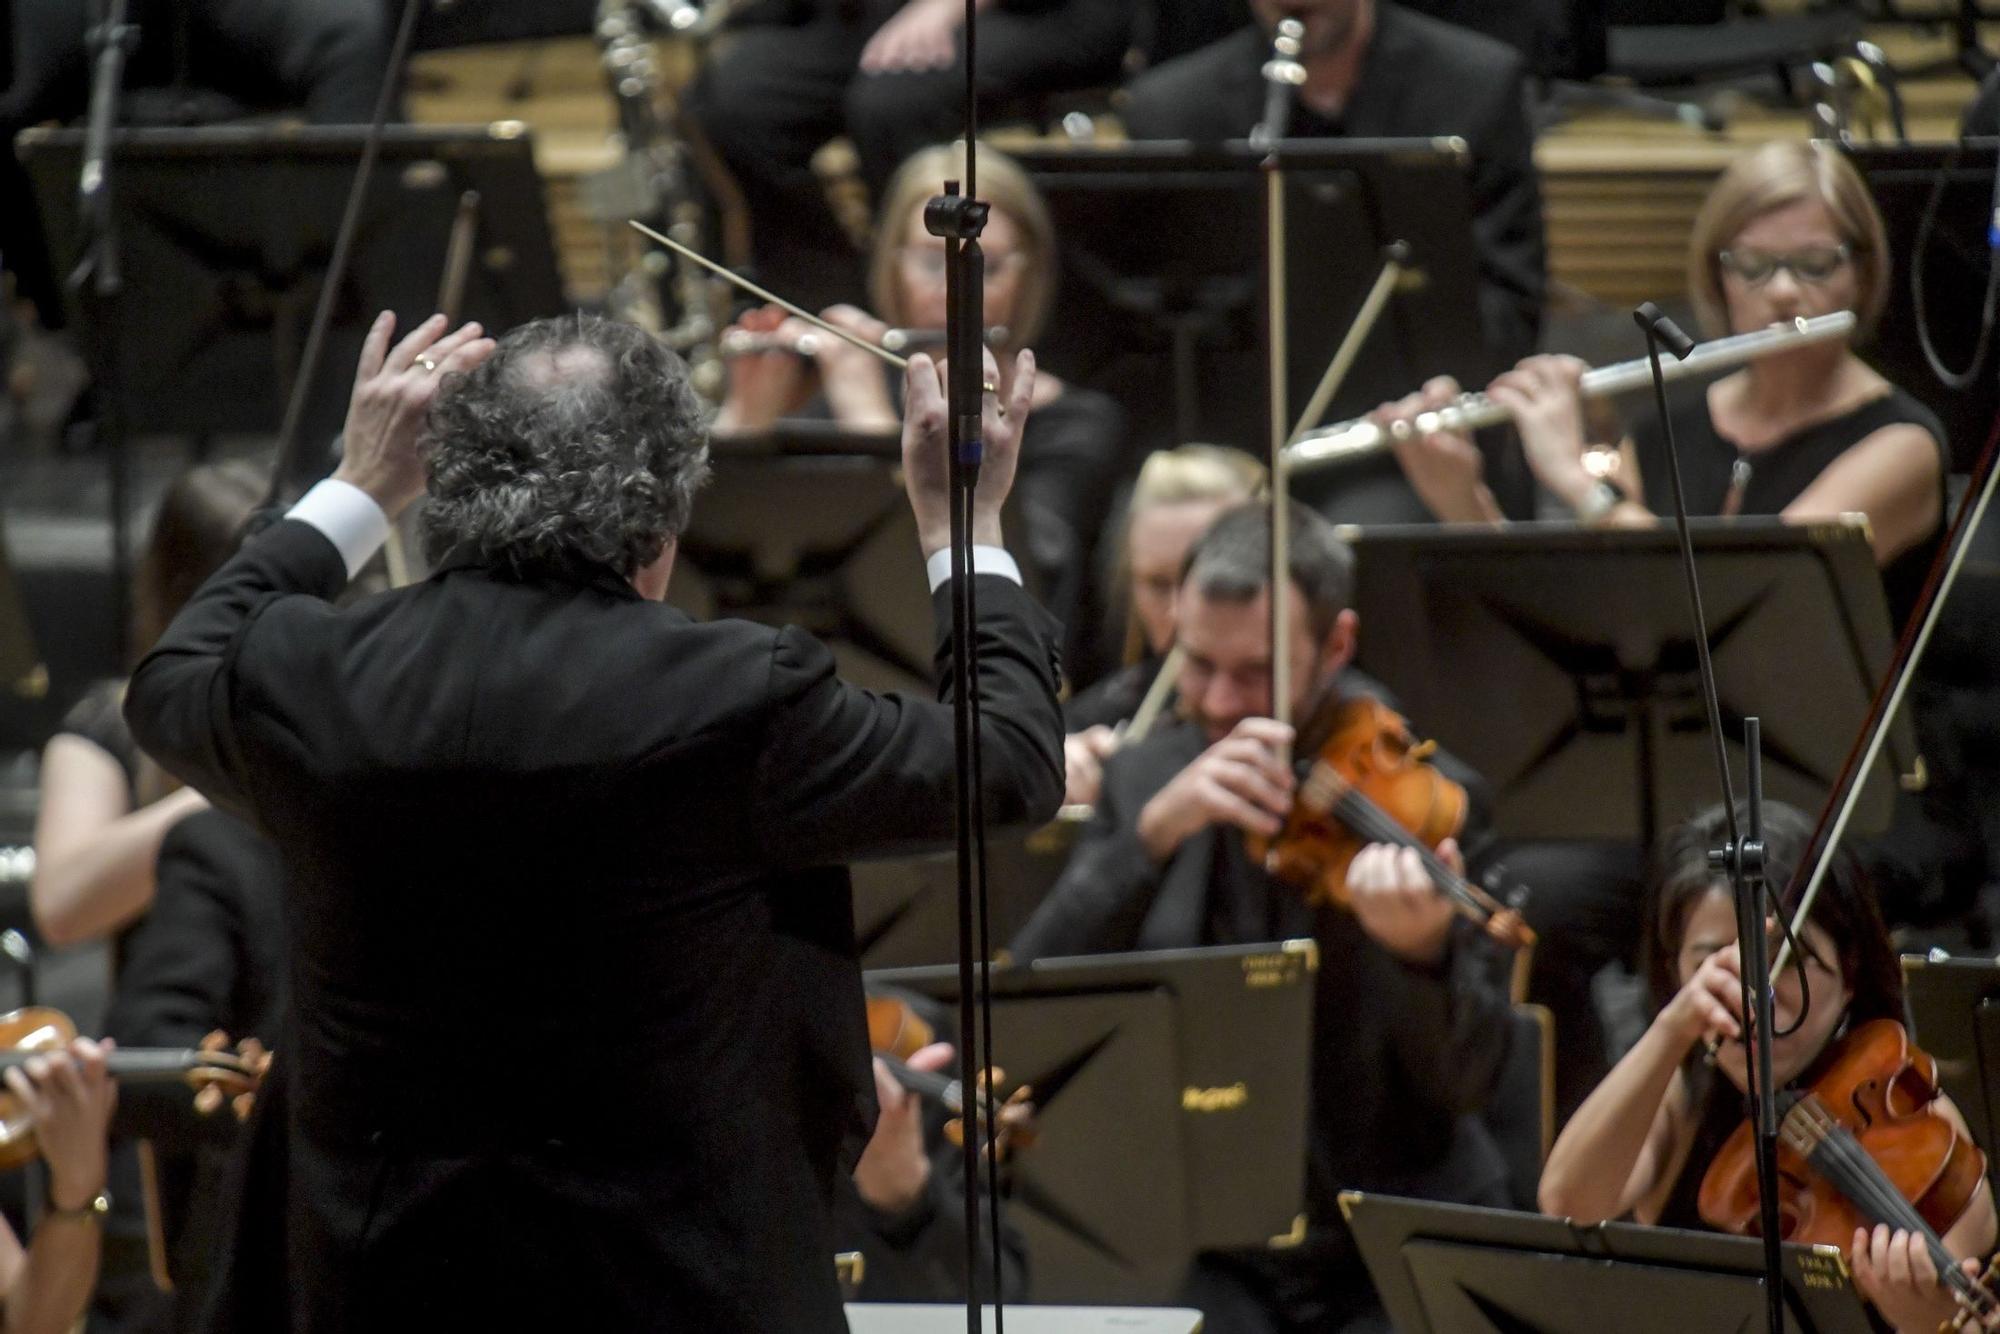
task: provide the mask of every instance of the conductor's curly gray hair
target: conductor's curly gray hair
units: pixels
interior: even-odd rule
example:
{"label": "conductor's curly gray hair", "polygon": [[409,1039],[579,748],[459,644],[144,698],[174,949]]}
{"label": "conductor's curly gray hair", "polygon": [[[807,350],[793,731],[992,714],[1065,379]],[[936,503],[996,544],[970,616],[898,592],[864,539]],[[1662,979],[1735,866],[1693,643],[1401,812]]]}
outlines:
{"label": "conductor's curly gray hair", "polygon": [[430,499],[421,516],[424,550],[434,563],[455,552],[519,569],[582,558],[629,576],[653,562],[689,523],[693,498],[709,473],[705,414],[680,357],[636,326],[579,314],[534,321],[507,334],[480,367],[447,379],[430,408],[425,447]]}

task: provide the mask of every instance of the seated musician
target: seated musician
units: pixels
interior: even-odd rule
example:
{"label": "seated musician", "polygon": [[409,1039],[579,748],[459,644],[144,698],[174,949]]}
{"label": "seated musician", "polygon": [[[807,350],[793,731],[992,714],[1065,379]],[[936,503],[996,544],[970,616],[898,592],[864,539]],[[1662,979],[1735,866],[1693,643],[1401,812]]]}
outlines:
{"label": "seated musician", "polygon": [[[1354,911],[1313,907],[1250,860],[1244,835],[1274,835],[1292,805],[1295,778],[1274,752],[1293,735],[1270,717],[1270,522],[1264,506],[1228,510],[1194,546],[1179,591],[1175,640],[1187,657],[1180,689],[1182,717],[1107,761],[1099,803],[1062,878],[1010,946],[1017,958],[1316,937],[1320,945],[1307,1204],[1309,1227],[1305,1244],[1287,1249],[1203,1254],[1182,1295],[1214,1331],[1373,1328],[1380,1308],[1337,1209],[1337,1190],[1352,1187],[1495,1205],[1506,1203],[1503,1165],[1491,1137],[1471,1115],[1490,1096],[1506,1046],[1508,1000],[1497,978],[1499,951],[1436,893],[1412,852],[1379,844],[1361,850],[1347,875]],[[1350,667],[1359,627],[1351,607],[1351,555],[1325,521],[1294,504],[1289,562],[1294,704],[1303,727],[1316,704],[1379,690]],[[1476,788],[1476,780],[1447,758],[1441,766]],[[1457,865],[1459,849],[1446,839],[1439,855]]]}
{"label": "seated musician", "polygon": [[1222,510],[1250,499],[1263,485],[1265,468],[1242,451],[1214,445],[1190,444],[1152,453],[1142,466],[1127,503],[1114,586],[1129,600],[1122,667],[1066,701],[1066,803],[1088,805],[1095,801],[1103,761],[1117,747],[1115,728],[1133,718],[1173,643],[1175,598],[1188,550]]}
{"label": "seated musician", "polygon": [[[859,1252],[863,1258],[862,1276],[852,1299],[864,1302],[963,1302],[965,1241],[963,1153],[945,1134],[946,1111],[898,1083],[879,1053],[873,1062],[878,1111],[876,1126],[850,1177],[852,1189],[840,1188],[835,1199],[834,1234],[837,1250]],[[1026,1241],[1008,1221],[1004,1199],[1001,1207],[1000,1298],[1015,1304],[1028,1297]],[[907,1055],[906,1064],[917,1072],[951,1070],[956,1052],[949,1042],[929,1042]],[[908,1007],[934,1034],[947,1019],[943,1005],[898,991],[891,999]],[[992,1300],[992,1247],[984,1229],[987,1207],[981,1170],[981,1234],[977,1243],[983,1299]],[[886,996],[870,993],[871,1029],[876,1008]]]}
{"label": "seated musician", "polygon": [[[1043,604],[1068,628],[1068,658],[1075,660],[1088,635],[1078,616],[1091,568],[1095,537],[1124,465],[1124,416],[1109,396],[1070,386],[1038,367],[1034,411],[1023,438],[1015,493],[1023,516],[1022,565]],[[771,307],[747,312],[727,334],[765,335],[782,350],[810,333],[816,351],[810,361],[785,350],[734,356],[726,395],[714,427],[721,449],[730,433],[754,433],[785,417],[800,415],[817,396],[836,423],[856,433],[893,433],[900,428],[899,381],[874,356]],[[945,179],[963,175],[963,147],[943,145],[917,152],[896,174],[885,197],[869,273],[874,315],[844,304],[825,310],[822,318],[875,343],[890,328],[942,332],[946,313],[944,241],[926,232],[922,213]],[[1055,237],[1045,201],[1023,171],[1004,155],[981,146],[977,165],[979,190],[992,207],[981,242],[985,255],[984,321],[1007,332],[994,351],[1000,363],[1000,394],[1008,393],[1017,350],[1032,345],[1049,316],[1056,272]]]}
{"label": "seated musician", "polygon": [[[1760,358],[1717,381],[1670,387],[1674,437],[1691,515],[1776,515],[1802,521],[1865,513],[1897,623],[1916,599],[1941,531],[1948,460],[1941,425],[1928,409],[1877,373],[1842,342],[1820,342]],[[1705,332],[1712,337],[1761,330],[1774,323],[1852,310],[1865,337],[1885,306],[1891,269],[1881,218],[1860,177],[1840,152],[1801,142],[1771,142],[1738,156],[1712,187],[1698,214],[1689,249],[1689,286]],[[1665,443],[1651,410],[1640,409],[1612,476],[1602,481],[1585,466],[1587,422],[1576,387],[1585,367],[1572,357],[1532,357],[1496,380],[1487,393],[1510,411],[1538,482],[1588,523],[1644,526],[1672,512]],[[1446,521],[1499,522],[1501,515],[1482,485],[1480,455],[1463,436],[1440,434],[1413,439],[1397,448],[1405,472],[1433,512]],[[1442,378],[1379,415],[1406,418],[1456,399],[1458,385]]]}
{"label": "seated musician", "polygon": [[1503,364],[1533,348],[1540,328],[1545,285],[1545,247],[1523,59],[1499,41],[1381,0],[1250,0],[1254,23],[1214,43],[1152,69],[1131,83],[1122,116],[1130,138],[1216,142],[1246,138],[1263,117],[1267,90],[1261,71],[1272,52],[1272,34],[1282,18],[1298,17],[1306,27],[1299,59],[1307,72],[1285,130],[1289,138],[1461,137],[1469,146],[1473,241],[1480,271],[1480,324],[1489,348]]}
{"label": "seated musician", "polygon": [[77,1039],[66,1049],[40,1054],[5,1072],[6,1090],[17,1100],[33,1130],[47,1168],[47,1196],[25,1249],[10,1226],[0,1219],[0,1328],[11,1334],[65,1334],[79,1325],[98,1275],[104,1220],[111,1204],[107,1190],[107,1125],[118,1093],[107,1072],[107,1056],[114,1044]]}
{"label": "seated musician", "polygon": [[[1713,808],[1672,832],[1664,844],[1646,939],[1647,972],[1657,1013],[1646,1033],[1569,1121],[1546,1163],[1538,1197],[1544,1211],[1586,1223],[1627,1216],[1643,1223],[1699,1228],[1698,1192],[1709,1162],[1745,1116],[1746,1052],[1735,912],[1729,881],[1711,869],[1707,853],[1725,837],[1721,807]],[[1903,1019],[1901,973],[1871,890],[1855,864],[1842,856],[1829,870],[1799,944],[1811,1003],[1797,1032],[1773,1042],[1772,1061],[1778,1088],[1810,1082],[1833,1046],[1857,1025],[1876,1018]],[[1925,1247],[1911,1234],[1879,1227],[1853,1235],[1849,1258],[1858,1286],[1894,1328],[1907,1334],[1929,1334],[1954,1313]],[[1766,803],[1764,832],[1768,881],[1774,887],[1788,885],[1811,841],[1811,823],[1794,808]],[[1983,1181],[1968,1207],[1942,1238],[1952,1255],[1982,1260],[1994,1246],[1996,1229],[1991,1195]],[[1797,966],[1776,979],[1775,1018],[1780,1032],[1798,1020],[1802,997]],[[1946,1096],[1935,1105],[1962,1137],[1968,1134],[1964,1120]],[[1719,1040],[1712,1068],[1704,1058],[1704,1040]],[[1797,906],[1789,897],[1782,906],[1789,918]]]}

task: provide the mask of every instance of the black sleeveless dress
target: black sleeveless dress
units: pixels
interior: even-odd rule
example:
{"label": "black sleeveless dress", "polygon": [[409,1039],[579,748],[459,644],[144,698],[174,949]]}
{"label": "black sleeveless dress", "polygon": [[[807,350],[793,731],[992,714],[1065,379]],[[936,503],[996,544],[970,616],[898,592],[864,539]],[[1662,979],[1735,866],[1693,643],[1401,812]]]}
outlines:
{"label": "black sleeveless dress", "polygon": [[[1747,454],[1717,428],[1707,406],[1707,383],[1675,385],[1668,399],[1690,516],[1722,515],[1734,488],[1741,492],[1731,513],[1775,516],[1802,494],[1835,459],[1873,433],[1894,425],[1914,424],[1930,435],[1939,453],[1939,522],[1929,534],[1883,568],[1882,574],[1893,625],[1900,627],[1915,604],[1942,535],[1950,457],[1939,418],[1914,397],[1896,387],[1832,419],[1802,428],[1769,447]],[[1664,517],[1672,513],[1666,446],[1655,415],[1640,416],[1632,434],[1650,509]]]}
{"label": "black sleeveless dress", "polygon": [[1699,1214],[1698,1203],[1699,1189],[1708,1167],[1725,1142],[1747,1118],[1747,1097],[1725,1078],[1706,1070],[1689,1077],[1701,1086],[1695,1090],[1699,1110],[1693,1142],[1655,1224],[1661,1226],[1697,1230],[1712,1230]]}

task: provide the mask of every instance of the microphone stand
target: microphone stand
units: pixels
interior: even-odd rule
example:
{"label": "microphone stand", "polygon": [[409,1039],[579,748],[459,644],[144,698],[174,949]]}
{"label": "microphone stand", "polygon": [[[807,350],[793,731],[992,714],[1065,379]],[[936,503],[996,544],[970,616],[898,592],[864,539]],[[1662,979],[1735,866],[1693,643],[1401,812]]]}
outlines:
{"label": "microphone stand", "polygon": [[127,22],[127,0],[101,0],[87,38],[92,55],[92,81],[77,198],[79,222],[87,237],[81,259],[68,280],[87,312],[86,327],[92,330],[92,375],[98,399],[96,436],[106,451],[111,551],[113,643],[124,649],[128,642],[130,583],[128,458],[118,338],[122,272],[113,202],[110,140],[116,123],[126,60],[138,39],[138,27]]}
{"label": "microphone stand", "polygon": [[1742,828],[1738,823],[1735,796],[1724,747],[1719,695],[1701,598],[1677,451],[1667,404],[1660,352],[1664,343],[1678,359],[1685,359],[1695,344],[1649,301],[1636,309],[1633,317],[1646,336],[1657,412],[1664,436],[1680,556],[1694,628],[1700,677],[1723,804],[1726,835],[1722,846],[1708,850],[1709,866],[1728,875],[1733,889],[1739,935],[1740,973],[1748,1050],[1754,1057],[1748,1069],[1760,1211],[1768,1334],[1784,1334],[1783,1269],[1777,1187],[1778,1122],[1770,1037],[1775,1032],[1773,983],[1766,928],[1766,890],[1760,719],[1751,716],[1743,721],[1747,758],[1747,801]]}

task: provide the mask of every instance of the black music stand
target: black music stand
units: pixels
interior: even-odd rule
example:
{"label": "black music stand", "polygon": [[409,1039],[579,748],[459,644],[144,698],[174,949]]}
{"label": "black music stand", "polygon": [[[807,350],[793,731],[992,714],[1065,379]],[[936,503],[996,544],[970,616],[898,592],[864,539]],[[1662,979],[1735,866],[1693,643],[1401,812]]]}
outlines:
{"label": "black music stand", "polygon": [[[189,129],[119,131],[113,139],[126,309],[146,314],[112,330],[96,329],[72,299],[71,315],[84,339],[112,337],[122,373],[125,417],[137,430],[190,434],[275,432],[281,420],[367,128],[229,126]],[[463,193],[476,189],[482,202],[461,313],[497,334],[530,319],[565,310],[544,195],[528,130],[516,121],[477,127],[388,127],[301,430],[329,442],[341,426],[362,338],[377,311],[392,308],[404,330],[434,311],[447,244]],[[79,234],[73,194],[82,144],[81,131],[33,129],[17,136],[16,148],[32,182],[57,273],[74,267]],[[286,478],[293,490],[316,478]]]}
{"label": "black music stand", "polygon": [[[1348,1192],[1341,1203],[1379,1295],[1399,1334],[1654,1334],[1761,1329],[1765,1319],[1762,1246],[1756,1239],[1618,1223],[1584,1227],[1540,1215]],[[1817,1248],[1786,1246],[1786,1329],[1794,1334],[1869,1334],[1872,1326],[1840,1255]]]}
{"label": "black music stand", "polygon": [[1958,144],[1856,144],[1843,147],[1866,181],[1883,218],[1892,265],[1888,300],[1874,341],[1863,353],[1890,380],[1919,398],[1941,417],[1957,472],[1972,470],[2000,408],[2000,328],[1996,328],[1982,367],[1965,388],[1952,388],[1938,379],[1921,349],[1911,284],[1912,264],[1924,211],[1941,179],[1943,189],[1925,256],[1926,307],[1934,346],[1949,370],[1964,371],[1977,341],[1992,267],[2000,258],[1988,240],[2000,139],[1970,139]]}
{"label": "black music stand", "polygon": [[[1285,1244],[1302,1230],[1309,1055],[1317,948],[1310,940],[1281,943],[1044,960],[994,971],[991,982],[995,1058],[1012,1081],[1031,1084],[1039,1110],[1038,1142],[1014,1163],[1009,1208],[1028,1243],[1035,1294],[1040,1301],[1145,1302],[1172,1299],[1194,1254],[1204,1249]],[[951,1001],[959,994],[954,966],[870,972],[868,981]]]}
{"label": "black music stand", "polygon": [[[1265,150],[1240,143],[1210,146],[1155,140],[1116,147],[1034,150],[1016,155],[1048,199],[1061,243],[1061,314],[1037,347],[1046,364],[1077,381],[1114,394],[1129,412],[1136,438],[1149,446],[1205,439],[1267,454],[1270,438],[1260,281],[1264,266]],[[1528,349],[1489,349],[1482,328],[1466,148],[1458,139],[1356,140],[1285,140],[1275,150],[1286,180],[1289,428],[1302,412],[1378,272],[1384,247],[1396,240],[1410,246],[1412,272],[1367,342],[1330,411],[1329,421],[1357,415],[1441,373],[1478,385]],[[1390,460],[1386,469],[1343,473],[1340,518],[1358,522],[1415,521],[1427,516]]]}
{"label": "black music stand", "polygon": [[[1937,955],[1903,955],[1901,962],[1914,1041],[1936,1060],[1940,1087],[1960,1110],[1977,1145],[1994,1145],[1994,1128],[2000,1125],[2000,961],[1984,958],[1955,958]],[[1989,1155],[1988,1178],[2000,1179],[2000,1165]]]}
{"label": "black music stand", "polygon": [[[1096,1306],[1045,1306],[1037,1304],[1010,1304],[1005,1307],[1005,1326],[1022,1334],[1198,1334],[1202,1327],[1202,1314],[1191,1309]],[[965,1306],[922,1303],[848,1303],[845,1309],[850,1334],[934,1334],[941,1330],[963,1328]],[[982,1310],[982,1330],[992,1331],[998,1327],[992,1306]]]}
{"label": "black music stand", "polygon": [[[864,968],[916,967],[952,963],[957,953],[957,896],[955,856],[949,852],[856,863],[851,868],[857,945]],[[991,938],[997,941],[1012,940],[1061,876],[1082,822],[1064,817],[1035,830],[989,830],[987,849]]]}
{"label": "black music stand", "polygon": [[[1713,773],[1676,537],[1671,528],[1605,531],[1548,522],[1500,530],[1427,527],[1350,532],[1356,556],[1361,667],[1388,685],[1412,715],[1489,781],[1498,796],[1495,823],[1515,838],[1617,839],[1651,849],[1657,832],[1714,800]],[[1856,523],[1799,526],[1762,518],[1691,521],[1729,745],[1741,764],[1741,719],[1760,716],[1768,796],[1811,810],[1821,806],[1867,713],[1893,648],[1886,605],[1865,530]],[[1852,832],[1878,832],[1887,822],[1895,777],[1912,769],[1915,752],[1907,722],[1896,724],[1858,810]]]}

